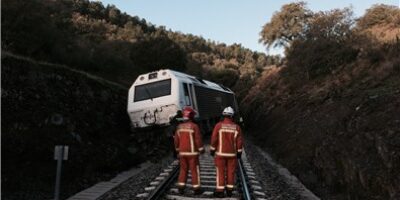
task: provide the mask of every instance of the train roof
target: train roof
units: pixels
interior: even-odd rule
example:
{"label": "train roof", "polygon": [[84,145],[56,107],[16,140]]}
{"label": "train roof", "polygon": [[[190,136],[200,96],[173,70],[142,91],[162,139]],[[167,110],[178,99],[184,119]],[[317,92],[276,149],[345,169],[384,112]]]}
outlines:
{"label": "train roof", "polygon": [[161,70],[150,72],[146,74],[139,75],[139,77],[143,76],[144,77],[148,77],[148,75],[155,73],[161,73],[165,72],[170,75],[173,76],[182,81],[193,83],[194,85],[208,88],[212,89],[217,90],[228,93],[233,93],[233,91],[226,87],[221,84],[219,84],[206,80],[200,78],[181,72],[176,71],[169,69],[161,69]]}
{"label": "train roof", "polygon": [[199,78],[191,75],[176,71],[168,69],[167,70],[172,74],[179,78],[188,80],[188,81],[193,83],[195,85],[209,88],[229,93],[234,93],[230,89],[220,84]]}

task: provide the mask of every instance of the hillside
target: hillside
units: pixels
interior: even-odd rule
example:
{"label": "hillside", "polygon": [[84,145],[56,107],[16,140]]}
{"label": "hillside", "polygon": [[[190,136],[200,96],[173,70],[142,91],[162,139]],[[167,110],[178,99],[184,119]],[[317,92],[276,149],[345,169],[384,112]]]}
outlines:
{"label": "hillside", "polygon": [[35,0],[31,1],[15,0],[5,0],[2,7],[2,36],[3,40],[2,49],[41,60],[73,66],[79,69],[108,79],[126,86],[130,86],[138,74],[163,68],[168,68],[187,72],[194,75],[220,82],[239,91],[245,92],[243,85],[251,85],[266,65],[280,62],[278,57],[273,57],[247,49],[238,44],[228,46],[223,43],[217,43],[198,36],[171,31],[162,26],[158,27],[141,18],[123,13],[117,8],[111,5],[104,6],[98,1],[78,0],[74,1],[64,0]]}
{"label": "hillside", "polygon": [[286,45],[286,58],[283,65],[266,69],[240,104],[252,136],[258,144],[274,154],[276,159],[298,177],[309,188],[323,199],[400,199],[400,57],[400,9],[393,6],[376,5],[369,9],[365,15],[355,20],[348,8],[314,13],[309,10],[304,3],[293,3],[283,6],[266,25],[262,33],[267,44],[273,43],[277,38],[271,37],[271,32],[280,30],[274,25],[283,24],[290,20],[281,21],[277,16],[288,16],[287,11],[297,10],[297,15],[310,17],[301,22],[307,24],[303,32],[294,32],[300,29],[291,29],[296,37]]}
{"label": "hillside", "polygon": [[258,143],[274,153],[279,162],[287,167],[311,189],[324,199],[358,199],[390,199],[399,194],[400,144],[400,138],[398,134],[400,130],[400,78],[399,65],[394,66],[389,60],[378,64],[372,65],[360,62],[355,63],[349,70],[324,79],[302,85],[294,90],[290,90],[281,78],[284,68],[279,70],[271,69],[271,73],[266,71],[260,83],[267,81],[268,85],[258,85],[251,90],[256,94],[263,91],[263,96],[249,95],[242,104],[242,108],[246,113],[246,120],[251,128],[249,132]]}
{"label": "hillside", "polygon": [[48,199],[52,198],[55,176],[56,163],[53,159],[54,146],[62,144],[70,146],[69,160],[64,162],[62,182],[62,194],[64,198],[100,181],[107,180],[116,174],[148,159],[147,156],[153,157],[158,154],[156,148],[150,148],[150,145],[157,145],[164,153],[166,148],[159,144],[163,139],[155,134],[137,135],[130,131],[129,121],[126,111],[126,98],[127,88],[95,76],[60,65],[56,65],[37,61],[5,52],[2,52],[2,145],[2,199]]}

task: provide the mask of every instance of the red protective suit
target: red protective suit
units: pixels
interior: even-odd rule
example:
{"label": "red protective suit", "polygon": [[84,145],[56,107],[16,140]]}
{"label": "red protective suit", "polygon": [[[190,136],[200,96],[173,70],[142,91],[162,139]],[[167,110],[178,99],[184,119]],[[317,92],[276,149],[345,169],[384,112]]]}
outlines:
{"label": "red protective suit", "polygon": [[186,184],[188,168],[191,171],[193,188],[196,189],[200,187],[199,157],[199,153],[204,151],[204,149],[199,128],[198,125],[190,121],[186,121],[188,122],[181,123],[177,128],[174,139],[176,151],[179,152],[180,166],[180,171],[178,179],[178,187],[183,188]]}
{"label": "red protective suit", "polygon": [[242,151],[243,145],[243,141],[240,126],[234,123],[231,118],[227,117],[221,122],[217,123],[213,131],[210,150],[216,152],[215,161],[217,172],[216,183],[217,181],[216,190],[218,192],[222,192],[225,187],[225,169],[226,171],[226,186],[228,190],[232,190],[234,186],[235,180],[235,172],[237,164],[237,153]]}

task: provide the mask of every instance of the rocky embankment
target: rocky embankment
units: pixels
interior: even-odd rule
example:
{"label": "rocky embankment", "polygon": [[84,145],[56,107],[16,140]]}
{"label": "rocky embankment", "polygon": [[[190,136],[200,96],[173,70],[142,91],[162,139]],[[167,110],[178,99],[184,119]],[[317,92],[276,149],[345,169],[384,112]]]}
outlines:
{"label": "rocky embankment", "polygon": [[2,75],[1,90],[2,112],[1,116],[2,122],[2,199],[49,199],[53,197],[56,163],[53,159],[54,146],[61,144],[70,146],[69,160],[64,162],[61,189],[63,199],[102,180],[107,180],[120,171],[125,170],[160,152],[152,145],[166,142],[164,138],[156,137],[152,131],[146,134],[133,133],[130,130],[129,119],[126,113],[126,104],[127,88],[88,74],[64,66],[38,62],[4,52],[2,52]]}
{"label": "rocky embankment", "polygon": [[256,142],[274,155],[275,159],[286,167],[294,174],[310,189],[323,199],[400,199],[400,60],[395,55],[377,63],[372,63],[361,60],[346,67],[341,71],[323,78],[294,85],[284,77],[285,67],[279,68],[272,68],[264,72],[258,83],[250,92],[242,104],[242,110],[246,112],[247,126],[251,129]]}

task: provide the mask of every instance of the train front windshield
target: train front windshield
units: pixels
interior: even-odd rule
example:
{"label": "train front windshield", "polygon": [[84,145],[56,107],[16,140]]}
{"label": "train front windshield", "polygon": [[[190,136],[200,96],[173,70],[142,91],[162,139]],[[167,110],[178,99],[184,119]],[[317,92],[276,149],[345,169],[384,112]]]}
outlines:
{"label": "train front windshield", "polygon": [[135,86],[134,98],[134,102],[146,100],[169,95],[171,94],[171,79],[167,79],[169,80],[165,80],[146,84]]}

